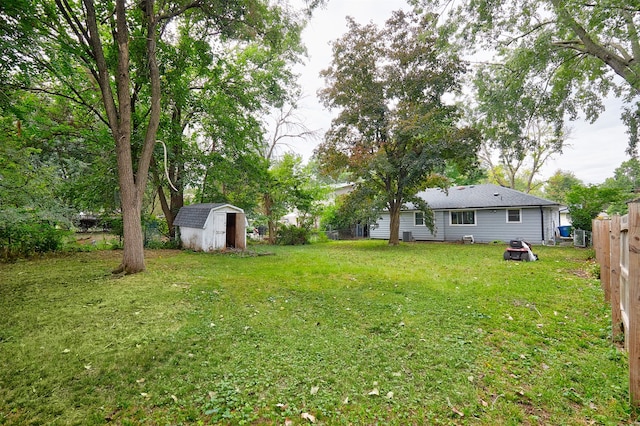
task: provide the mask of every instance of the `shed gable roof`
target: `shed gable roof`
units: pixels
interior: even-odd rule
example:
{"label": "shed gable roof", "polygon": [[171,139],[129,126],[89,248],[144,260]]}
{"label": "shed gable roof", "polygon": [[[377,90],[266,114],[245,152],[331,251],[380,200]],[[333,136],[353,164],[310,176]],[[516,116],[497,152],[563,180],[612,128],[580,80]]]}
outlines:
{"label": "shed gable roof", "polygon": [[[448,188],[448,193],[436,188],[430,188],[425,191],[418,193],[417,196],[425,200],[433,210],[453,209],[494,208],[523,207],[552,206],[559,206],[559,203],[541,198],[512,189],[491,184],[481,184],[479,185],[460,186]],[[409,204],[410,209],[414,207]]]}
{"label": "shed gable roof", "polygon": [[216,210],[226,206],[238,211],[242,213],[242,209],[230,205],[225,203],[202,203],[198,204],[188,205],[181,208],[174,221],[174,225],[178,226],[191,228],[204,229],[209,214],[212,210]]}

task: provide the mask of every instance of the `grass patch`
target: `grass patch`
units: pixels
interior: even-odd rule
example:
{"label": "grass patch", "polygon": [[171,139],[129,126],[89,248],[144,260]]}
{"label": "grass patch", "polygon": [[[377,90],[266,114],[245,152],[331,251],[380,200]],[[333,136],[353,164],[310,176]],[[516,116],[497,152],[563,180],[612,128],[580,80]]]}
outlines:
{"label": "grass patch", "polygon": [[283,424],[287,419],[296,424],[310,423],[301,414],[313,415],[318,424],[618,424],[632,421],[628,404],[627,357],[611,343],[609,313],[598,282],[582,273],[588,252],[571,248],[535,247],[541,261],[528,263],[502,261],[503,245],[406,244],[393,248],[380,241],[332,242],[300,247],[258,247],[270,256],[220,255],[157,250],[147,252],[147,273],[115,279],[108,272],[119,260],[119,252],[99,251],[0,265],[0,424],[212,424]]}

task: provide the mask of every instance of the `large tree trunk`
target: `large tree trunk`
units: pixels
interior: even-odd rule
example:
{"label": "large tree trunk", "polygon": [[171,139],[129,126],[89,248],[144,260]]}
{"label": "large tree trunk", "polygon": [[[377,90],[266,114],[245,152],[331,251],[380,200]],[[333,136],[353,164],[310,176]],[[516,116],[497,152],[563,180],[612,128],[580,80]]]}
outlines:
{"label": "large tree trunk", "polygon": [[275,219],[271,216],[273,216],[273,201],[269,193],[263,195],[263,205],[264,213],[267,218],[268,224],[268,243],[274,245],[276,240],[277,225]]}
{"label": "large tree trunk", "polygon": [[390,229],[389,244],[394,246],[399,245],[399,236],[400,214],[400,209],[401,203],[394,202],[390,204],[389,212],[390,216]]}
{"label": "large tree trunk", "polygon": [[143,239],[141,220],[142,200],[147,182],[149,168],[159,123],[160,109],[160,79],[156,56],[156,20],[154,16],[154,0],[145,0],[139,4],[147,20],[147,49],[150,82],[151,86],[151,104],[148,123],[141,152],[137,162],[137,170],[135,172],[131,146],[132,127],[131,120],[132,113],[128,24],[126,15],[127,7],[124,0],[117,0],[115,6],[115,18],[116,26],[113,35],[118,47],[117,71],[115,76],[117,105],[111,87],[111,77],[104,53],[93,0],[83,0],[87,13],[87,24],[92,55],[95,59],[98,72],[98,81],[110,128],[115,141],[116,148],[123,223],[123,258],[120,266],[113,272],[137,273],[145,270]]}
{"label": "large tree trunk", "polygon": [[121,265],[112,272],[117,273],[123,272],[126,274],[131,274],[144,271],[145,267],[144,256],[144,238],[142,230],[141,217],[141,202],[139,201],[135,190],[126,190],[127,186],[121,185],[121,203],[123,222],[123,256]]}

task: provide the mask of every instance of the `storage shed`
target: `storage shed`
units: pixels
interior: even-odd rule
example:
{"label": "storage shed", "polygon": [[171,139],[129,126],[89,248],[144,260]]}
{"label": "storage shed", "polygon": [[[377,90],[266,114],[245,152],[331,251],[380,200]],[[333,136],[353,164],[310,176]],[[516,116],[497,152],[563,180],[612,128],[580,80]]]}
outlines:
{"label": "storage shed", "polygon": [[207,252],[218,250],[224,250],[228,248],[246,249],[246,231],[247,221],[243,210],[233,205],[222,203],[204,203],[185,206],[181,208],[173,223],[179,227],[181,241],[184,248]]}

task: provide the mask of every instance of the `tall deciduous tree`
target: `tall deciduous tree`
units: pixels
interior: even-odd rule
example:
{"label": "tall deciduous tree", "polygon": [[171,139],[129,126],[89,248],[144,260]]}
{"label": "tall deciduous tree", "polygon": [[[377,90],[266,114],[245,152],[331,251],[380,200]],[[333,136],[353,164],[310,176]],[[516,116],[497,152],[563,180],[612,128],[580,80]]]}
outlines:
{"label": "tall deciduous tree", "polygon": [[[584,112],[589,120],[595,120],[602,110],[604,97],[611,92],[624,98],[629,103],[623,112],[623,118],[629,126],[630,141],[629,152],[635,152],[638,139],[640,112],[637,101],[640,90],[640,4],[626,0],[616,0],[589,2],[573,0],[468,0],[461,3],[436,2],[436,6],[451,6],[449,18],[456,28],[461,39],[475,50],[488,50],[499,54],[498,60],[505,62],[518,57],[528,57],[523,61],[517,61],[518,67],[511,70],[517,78],[533,81],[543,75],[558,110],[572,118],[580,111]],[[414,0],[414,4],[434,7],[434,1]]]}
{"label": "tall deciduous tree", "polygon": [[547,84],[545,70],[530,70],[525,78],[517,71],[525,63],[530,64],[536,59],[528,55],[517,55],[501,65],[483,65],[476,75],[474,81],[477,92],[477,104],[475,111],[478,127],[482,129],[484,142],[481,157],[498,184],[529,193],[543,183],[536,180],[546,162],[556,154],[561,154],[568,134],[563,125],[563,113]]}
{"label": "tall deciduous tree", "polygon": [[267,167],[259,156],[264,132],[259,117],[272,107],[281,105],[295,87],[292,65],[302,52],[300,37],[303,22],[280,22],[281,40],[277,43],[259,39],[235,43],[231,46],[217,46],[209,43],[199,21],[185,18],[178,24],[174,43],[163,43],[161,51],[165,63],[164,72],[166,98],[161,119],[160,135],[167,147],[166,161],[163,150],[156,150],[156,157],[152,165],[154,178],[170,235],[174,235],[173,220],[184,202],[184,189],[186,185],[199,186],[199,199],[204,201],[231,202],[249,211],[255,208],[256,189],[264,178]]}
{"label": "tall deciduous tree", "polygon": [[592,220],[607,209],[611,203],[616,202],[620,197],[620,191],[617,189],[594,185],[574,185],[571,190],[567,193],[567,201],[573,227],[588,231],[592,231]]}
{"label": "tall deciduous tree", "polygon": [[544,196],[549,199],[567,205],[567,195],[573,186],[580,185],[584,185],[582,181],[576,177],[574,173],[560,170],[557,170],[547,181],[544,188]]}
{"label": "tall deciduous tree", "polygon": [[277,152],[293,140],[303,141],[317,137],[317,131],[310,130],[296,112],[296,104],[300,97],[298,93],[293,99],[273,113],[273,126],[270,139],[263,141],[261,152],[264,162],[268,169],[262,188],[260,204],[261,212],[267,223],[269,244],[275,244],[279,218],[297,208],[302,211],[302,214],[309,213],[310,208],[305,208],[306,204],[310,207],[313,203],[317,198],[312,190],[311,180],[309,171],[302,167],[301,158],[293,155],[289,152],[278,158]]}
{"label": "tall deciduous tree", "polygon": [[[123,0],[98,3],[88,0],[74,3],[63,0],[38,0],[28,4],[4,4],[0,10],[0,20],[11,24],[0,26],[4,60],[9,61],[0,70],[17,84],[27,88],[50,92],[53,83],[67,86],[73,100],[95,113],[109,129],[115,146],[124,232],[123,260],[117,271],[136,273],[145,269],[141,220],[141,209],[160,121],[161,107],[161,71],[158,59],[158,42],[167,32],[168,24],[184,14],[199,18],[202,31],[209,35],[212,42],[224,42],[231,39],[248,39],[261,38],[277,45],[282,39],[283,10],[262,0],[243,0],[211,3],[194,0],[171,2],[142,1],[130,4]],[[92,102],[97,90],[101,105]]]}
{"label": "tall deciduous tree", "polygon": [[614,176],[606,179],[601,186],[604,188],[614,189],[619,191],[619,198],[611,204],[607,210],[608,214],[626,214],[628,210],[627,202],[638,198],[640,190],[640,161],[635,157],[622,163],[619,167],[614,170]]}
{"label": "tall deciduous tree", "polygon": [[340,110],[318,151],[319,157],[325,169],[340,172],[347,169],[359,187],[368,187],[378,202],[388,209],[391,219],[389,245],[399,244],[399,214],[404,203],[408,201],[418,202],[414,195],[429,185],[446,186],[446,179],[437,174],[444,172],[448,161],[474,165],[479,138],[474,130],[458,127],[460,116],[458,108],[443,101],[443,97],[456,91],[465,68],[448,43],[447,38],[437,27],[437,16],[430,14],[409,14],[399,11],[394,13],[382,30],[372,24],[361,26],[348,18],[348,32],[333,44],[333,64],[322,72],[327,87],[319,93],[327,107]]}
{"label": "tall deciduous tree", "polygon": [[325,193],[325,187],[313,177],[309,166],[303,166],[301,156],[286,152],[280,159],[272,161],[268,172],[267,179],[264,184],[262,199],[262,213],[267,223],[268,229],[268,239],[270,244],[275,244],[279,220],[288,213],[297,212],[297,225],[308,230],[314,225],[315,220],[320,213],[322,200]]}

